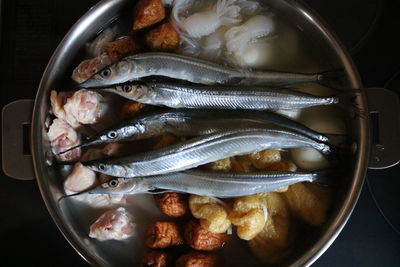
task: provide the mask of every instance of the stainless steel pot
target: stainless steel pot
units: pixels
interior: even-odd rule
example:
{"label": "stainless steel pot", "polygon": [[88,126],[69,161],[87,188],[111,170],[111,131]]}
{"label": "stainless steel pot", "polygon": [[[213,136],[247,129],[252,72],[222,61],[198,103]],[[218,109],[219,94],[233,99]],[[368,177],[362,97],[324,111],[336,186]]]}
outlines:
{"label": "stainless steel pot", "polygon": [[[113,266],[126,264],[130,259],[135,257],[134,253],[119,251],[119,245],[105,246],[87,237],[88,211],[75,205],[68,205],[68,201],[56,203],[62,193],[57,171],[46,163],[49,147],[46,135],[46,120],[49,108],[49,91],[53,88],[60,87],[65,81],[66,73],[72,73],[70,67],[84,45],[122,12],[133,4],[128,0],[105,0],[100,2],[87,12],[72,28],[61,42],[50,60],[42,78],[35,100],[22,100],[11,103],[3,108],[3,170],[8,176],[20,179],[30,179],[36,177],[43,199],[54,221],[67,240],[85,260],[94,265]],[[311,241],[298,247],[286,264],[298,266],[310,265],[331,245],[346,223],[355,205],[361,190],[367,168],[379,169],[389,167],[398,163],[400,159],[399,153],[400,145],[398,137],[400,133],[400,107],[397,95],[387,90],[386,89],[362,89],[362,95],[357,99],[359,106],[369,113],[379,117],[379,142],[371,143],[371,129],[368,116],[355,118],[350,122],[350,134],[357,144],[357,151],[352,166],[351,176],[344,180],[338,191],[330,217],[326,223],[310,237]],[[360,78],[350,57],[333,33],[319,17],[305,5],[292,0],[269,1],[269,4],[297,23],[308,36],[315,39],[326,52],[327,58],[334,66],[344,68],[348,78],[348,86],[352,88],[362,88]],[[15,140],[15,136],[21,136],[23,129],[22,125],[31,123],[31,146],[32,156],[22,154],[23,146],[21,140]]]}

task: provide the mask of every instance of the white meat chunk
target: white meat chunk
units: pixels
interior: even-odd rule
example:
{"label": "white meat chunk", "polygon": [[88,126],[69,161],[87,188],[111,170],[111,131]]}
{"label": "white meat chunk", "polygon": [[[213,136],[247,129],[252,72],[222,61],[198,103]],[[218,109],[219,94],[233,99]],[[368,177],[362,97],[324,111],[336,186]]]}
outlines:
{"label": "white meat chunk", "polygon": [[[97,185],[101,182],[104,182],[106,178],[102,177],[99,181],[95,173],[78,162],[74,166],[73,171],[69,174],[64,183],[64,189],[67,195],[78,193],[89,189]],[[95,208],[99,208],[108,207],[118,204],[125,204],[125,195],[97,194],[81,194],[73,197],[75,200],[83,202]]]}
{"label": "white meat chunk", "polygon": [[103,100],[103,97],[98,93],[82,89],[75,92],[72,97],[68,98],[64,106],[64,110],[66,115],[66,119],[72,126],[82,124],[93,124],[99,122],[105,110],[106,105]]}
{"label": "white meat chunk", "polygon": [[132,236],[134,232],[134,224],[131,215],[122,207],[115,210],[108,211],[103,214],[90,226],[90,230],[89,237],[98,239],[99,240],[108,240],[112,239],[117,240],[121,240],[126,239]]}
{"label": "white meat chunk", "polygon": [[[49,140],[51,144],[53,154],[56,154],[78,145],[82,142],[79,134],[68,123],[61,119],[55,119],[52,123],[49,128],[48,134]],[[77,148],[70,151],[57,156],[57,159],[61,161],[73,161],[78,159],[81,155],[81,148]]]}
{"label": "white meat chunk", "polygon": [[92,59],[89,59],[85,60],[78,65],[74,70],[72,75],[72,79],[78,83],[82,83],[102,69],[112,63],[110,59],[107,54],[108,53],[102,53],[102,54]]}

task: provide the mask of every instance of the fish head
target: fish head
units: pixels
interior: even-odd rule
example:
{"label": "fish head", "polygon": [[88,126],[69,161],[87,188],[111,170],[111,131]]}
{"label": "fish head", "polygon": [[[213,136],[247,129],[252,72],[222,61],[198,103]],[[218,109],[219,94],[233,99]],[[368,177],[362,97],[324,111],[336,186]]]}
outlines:
{"label": "fish head", "polygon": [[115,86],[116,93],[124,97],[129,99],[138,101],[145,98],[148,94],[149,88],[148,86],[142,83],[136,82],[129,82],[131,83],[127,83]]}
{"label": "fish head", "polygon": [[82,162],[83,165],[93,171],[117,177],[132,177],[132,174],[134,170],[130,171],[130,169],[129,168],[125,168],[123,165],[115,163],[111,164],[112,163],[108,163],[105,161],[98,160],[94,161]]}
{"label": "fish head", "polygon": [[134,193],[139,190],[138,183],[139,179],[131,178],[130,179],[124,178],[114,178],[109,181],[104,183],[103,183],[96,187],[88,191],[89,194],[123,194]]}
{"label": "fish head", "polygon": [[132,78],[128,76],[133,72],[133,64],[126,60],[122,60],[102,69],[87,80],[79,85],[84,88],[91,88],[122,83]]}

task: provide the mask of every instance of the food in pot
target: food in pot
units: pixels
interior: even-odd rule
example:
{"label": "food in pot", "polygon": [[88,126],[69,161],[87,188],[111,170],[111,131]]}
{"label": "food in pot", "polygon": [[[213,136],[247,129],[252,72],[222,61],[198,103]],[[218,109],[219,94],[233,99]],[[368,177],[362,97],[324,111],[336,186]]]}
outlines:
{"label": "food in pot", "polygon": [[270,110],[283,109],[281,110],[304,108],[316,106],[335,105],[357,111],[356,105],[348,100],[348,96],[336,96],[322,97],[296,91],[292,89],[276,88],[271,88],[263,86],[249,86],[223,85],[216,86],[198,85],[183,85],[179,83],[141,82],[131,82],[121,85],[112,86],[102,90],[117,94],[128,99],[155,106],[164,106],[172,108],[222,109]]}
{"label": "food in pot", "polygon": [[145,42],[151,51],[163,51],[167,52],[169,51],[173,51],[177,49],[179,45],[179,35],[175,28],[169,21],[160,25],[154,29],[148,32],[144,37]]}
{"label": "food in pot", "polygon": [[224,37],[225,37],[227,52],[234,54],[235,57],[241,59],[248,45],[254,41],[254,39],[259,38],[265,37],[271,34],[274,30],[275,25],[271,17],[262,15],[257,15],[252,17],[242,24],[243,25],[233,27],[226,31]]}
{"label": "food in pot", "polygon": [[73,168],[71,172],[67,177],[64,182],[64,189],[67,195],[71,195],[74,194],[74,199],[85,203],[93,207],[107,207],[112,206],[118,204],[122,204],[124,201],[124,195],[98,194],[81,194],[75,195],[76,193],[84,191],[94,187],[99,183],[105,182],[109,179],[98,179],[95,173],[89,169],[85,167],[80,163],[76,163]]}
{"label": "food in pot", "polygon": [[163,76],[207,85],[212,84],[238,84],[261,84],[271,86],[283,86],[300,83],[325,83],[338,76],[338,73],[321,73],[305,74],[281,72],[270,72],[254,71],[250,72],[224,65],[220,65],[206,61],[191,57],[169,53],[159,52],[149,52],[126,57],[119,61],[103,69],[84,82],[80,84],[80,87],[87,88],[99,87],[123,83],[132,80],[136,80],[150,76]]}
{"label": "food in pot", "polygon": [[252,239],[248,241],[249,246],[253,253],[264,263],[272,264],[281,260],[289,254],[291,248],[293,237],[293,233],[291,233],[291,226],[292,222],[289,215],[288,209],[282,196],[278,193],[259,194],[259,196],[266,205],[268,210],[268,218],[261,232]]}
{"label": "food in pot", "polygon": [[169,193],[157,194],[154,197],[157,207],[165,214],[171,217],[175,217],[176,218],[181,217],[187,214],[189,209],[187,199],[187,195],[174,192],[167,192]]}
{"label": "food in pot", "polygon": [[258,151],[260,152],[253,153],[248,156],[251,162],[255,168],[265,170],[270,168],[268,167],[272,167],[270,166],[277,163],[277,162],[281,162],[282,159],[281,154],[279,150],[267,149],[269,150]]}
{"label": "food in pot", "polygon": [[116,62],[120,60],[124,57],[130,55],[140,52],[141,48],[139,44],[136,40],[129,36],[126,36],[119,39],[109,43],[105,45],[103,49],[107,54],[111,61],[112,62]]}
{"label": "food in pot", "polygon": [[[72,127],[68,123],[61,119],[57,119],[59,118],[53,120],[52,124],[50,126],[47,134],[50,142],[52,151],[56,156],[58,160],[63,161],[73,161],[78,159],[81,155],[81,149],[73,147],[78,146],[81,142],[80,134]],[[59,153],[70,149],[70,147],[74,149],[60,155],[58,155]]]}
{"label": "food in pot", "polygon": [[193,252],[180,256],[178,259],[176,263],[176,267],[214,267],[221,266],[220,261],[217,255],[208,253],[203,253]]}
{"label": "food in pot", "polygon": [[[251,129],[239,129],[235,131],[227,131],[206,136],[198,137],[176,144],[164,148],[120,158],[85,162],[85,166],[95,171],[113,176],[130,178],[135,177],[155,175],[169,173],[188,169],[231,156],[247,154],[267,149],[280,149],[298,147],[311,147],[316,149],[329,157],[331,153],[331,147],[327,144],[318,142],[296,133],[285,130]],[[236,142],[239,138],[242,142]]]}
{"label": "food in pot", "polygon": [[77,83],[81,83],[85,81],[92,76],[105,67],[111,64],[112,62],[107,53],[103,53],[98,56],[94,58],[85,60],[80,63],[74,70],[72,75],[72,79]]}
{"label": "food in pot", "polygon": [[174,246],[181,245],[183,242],[179,229],[176,223],[172,222],[164,221],[156,221],[147,228],[145,242],[148,247],[153,249],[158,248],[166,248]]}
{"label": "food in pot", "polygon": [[228,208],[226,204],[218,199],[204,196],[194,195],[190,195],[189,200],[189,207],[192,214],[195,218],[199,219],[202,227],[209,231],[213,233],[225,233],[231,227],[231,223],[228,217]]}
{"label": "food in pot", "polygon": [[139,102],[133,101],[127,101],[123,106],[121,110],[121,116],[127,119],[130,118],[140,115],[143,111],[143,109],[147,106],[144,104]]}
{"label": "food in pot", "polygon": [[185,227],[184,234],[185,240],[188,245],[194,249],[204,251],[211,251],[221,249],[225,244],[227,240],[227,233],[213,233],[203,228],[200,224],[193,220],[191,220]]}
{"label": "food in pot", "polygon": [[278,190],[295,183],[307,181],[323,184],[329,184],[330,174],[325,170],[307,173],[305,172],[271,171],[247,173],[242,174],[238,173],[215,172],[200,170],[190,170],[182,172],[144,177],[126,178],[115,178],[92,189],[82,192],[82,194],[128,194],[132,195],[144,193],[154,193],[154,190],[181,192],[211,197],[229,198],[264,192],[269,192]]}
{"label": "food in pot", "polygon": [[[293,130],[313,139],[324,142],[329,139],[323,134],[314,131],[301,124],[278,115],[272,113],[268,113],[253,111],[246,111],[240,112],[236,111],[202,110],[174,110],[170,111],[165,111],[155,112],[132,118],[120,124],[107,129],[88,139],[79,146],[85,147],[113,142],[138,140],[147,138],[166,133],[170,133],[176,136],[182,137],[203,135],[220,132],[231,129],[235,130],[238,128],[266,128],[279,126]],[[256,167],[262,164],[268,164],[269,159],[264,157],[272,157],[272,152],[261,152],[252,156],[254,162],[259,158],[266,163],[259,163]],[[134,109],[132,112],[140,112],[141,108],[135,101],[132,105]],[[274,152],[277,160],[280,156],[279,152]],[[167,135],[162,135],[166,138],[176,139]],[[168,141],[169,145],[175,142]],[[163,146],[156,146],[157,148]]]}
{"label": "food in pot", "polygon": [[88,44],[87,43],[86,50],[87,52],[89,57],[96,57],[100,55],[104,52],[104,47],[109,43],[113,41],[117,36],[119,32],[118,26],[114,26],[114,27],[107,28],[102,31],[93,41]]}
{"label": "food in pot", "polygon": [[144,255],[141,266],[146,267],[166,267],[167,265],[167,253],[160,251],[153,250],[153,251],[148,252]]}
{"label": "food in pot", "polygon": [[222,25],[230,25],[238,23],[241,21],[239,10],[241,9],[236,5],[235,6],[235,1],[229,0],[228,1],[222,0],[218,0],[216,4],[210,9],[196,13],[192,14],[185,18],[177,17],[178,20],[177,23],[182,30],[189,36],[197,38],[202,37],[208,35],[212,33]]}
{"label": "food in pot", "polygon": [[134,30],[139,30],[150,26],[154,24],[159,22],[165,18],[165,9],[163,5],[162,0],[138,0],[135,7],[134,14],[134,18],[132,28]]}
{"label": "food in pot", "polygon": [[306,183],[296,183],[298,184],[290,185],[288,191],[284,193],[284,197],[289,207],[293,214],[299,217],[306,222],[311,225],[316,226],[321,226],[326,220],[329,208],[331,205],[332,199],[330,190],[327,188],[312,184]]}
{"label": "food in pot", "polygon": [[[186,223],[185,238],[193,250],[216,250],[216,254],[225,258],[230,266],[236,260],[229,258],[231,245],[221,249],[229,236],[235,247],[248,243],[254,253],[262,262],[275,263],[287,256],[296,237],[297,218],[311,225],[322,225],[331,204],[307,186],[297,186],[300,181],[326,183],[331,179],[329,171],[318,169],[312,172],[306,172],[292,163],[293,157],[285,148],[301,146],[312,147],[324,152],[328,160],[337,159],[336,148],[328,144],[331,140],[324,134],[313,131],[301,124],[264,111],[175,110],[152,107],[166,103],[174,108],[183,103],[188,107],[204,107],[202,101],[212,108],[239,107],[257,109],[257,105],[264,100],[278,113],[285,107],[290,114],[302,115],[286,96],[310,96],[313,100],[330,99],[318,91],[310,95],[287,89],[268,90],[269,98],[258,95],[257,99],[242,90],[262,88],[242,86],[247,83],[268,83],[276,87],[289,84],[309,82],[323,84],[334,83],[338,73],[322,72],[325,68],[277,68],[269,64],[256,70],[239,68],[238,65],[249,66],[255,62],[243,60],[252,51],[255,56],[260,50],[274,47],[281,34],[280,18],[268,12],[257,1],[197,1],[177,0],[172,2],[172,26],[169,9],[165,11],[161,1],[138,1],[133,19],[139,32],[119,32],[123,27],[114,30],[93,42],[93,56],[105,55],[116,63],[99,71],[81,85],[86,87],[99,86],[92,91],[102,95],[104,104],[115,104],[107,109],[117,125],[109,128],[104,125],[89,126],[95,133],[83,131],[79,124],[77,131],[84,137],[91,137],[78,148],[86,152],[80,160],[91,161],[77,166],[66,181],[66,191],[74,195],[72,199],[103,197],[109,205],[122,202],[113,202],[111,196],[126,200],[125,207],[141,215],[142,221],[157,221],[149,227],[145,242],[149,248],[175,247],[162,251],[145,252],[143,248],[135,249],[135,259],[144,255],[143,265],[165,264],[166,257],[173,258],[189,249],[180,236],[178,225]],[[195,26],[192,21],[219,13],[218,6],[227,5],[231,13],[222,12],[238,22],[220,27],[211,20]],[[215,255],[191,253],[180,258],[177,263],[187,267],[196,264],[217,264]],[[60,118],[71,93],[53,93],[53,114]],[[86,81],[86,75],[99,66],[99,62],[92,60],[76,69],[73,75]],[[147,209],[146,204],[155,206],[151,197],[139,193],[164,193],[155,196],[157,207],[168,216],[178,218],[170,222],[160,221],[166,218],[155,209]],[[356,109],[351,100],[356,91],[330,98],[344,100],[345,112]],[[157,52],[148,53],[145,49],[161,51],[171,50],[181,53],[191,44],[196,57]],[[198,38],[191,37],[182,26],[182,21],[195,32],[203,31]],[[132,249],[140,239],[134,239],[123,245],[125,249]],[[129,55],[137,52],[136,41],[142,43],[143,54]],[[188,205],[193,216],[200,220],[187,222]],[[273,103],[270,99],[274,92],[285,93]],[[131,97],[139,102],[129,101],[109,92]],[[245,255],[245,259],[252,267],[256,258]],[[146,99],[148,91],[156,92],[153,99]],[[137,228],[140,237],[145,235],[146,228]],[[182,196],[182,192],[193,193],[189,200]],[[117,126],[122,117],[130,117],[128,121]],[[98,199],[88,203],[93,206],[104,201]],[[89,168],[103,173],[97,177],[92,171],[88,172]],[[115,85],[130,80],[143,79],[140,83],[136,81]],[[287,58],[283,54],[282,62],[292,61]],[[91,101],[81,98],[82,105]],[[284,72],[268,72],[264,70],[280,70]],[[172,82],[165,77],[182,80]],[[314,207],[318,215],[311,217]],[[98,147],[86,150],[91,144]],[[307,74],[291,73],[299,70]],[[184,81],[190,81],[201,84],[189,84]],[[226,92],[235,93],[234,98]],[[198,166],[197,170],[186,170]],[[214,197],[225,197],[223,201]],[[272,32],[277,36],[270,38]],[[323,203],[316,204],[321,198]]]}
{"label": "food in pot", "polygon": [[90,230],[89,237],[98,239],[102,241],[111,239],[118,240],[123,240],[128,238],[134,234],[134,224],[131,215],[122,207],[113,210],[109,210],[102,215],[90,226]]}
{"label": "food in pot", "polygon": [[241,197],[234,199],[232,209],[229,214],[229,219],[237,228],[237,234],[239,238],[246,240],[251,240],[261,232],[266,222],[268,217],[268,213],[267,208],[261,199],[256,195],[251,195],[247,196]]}

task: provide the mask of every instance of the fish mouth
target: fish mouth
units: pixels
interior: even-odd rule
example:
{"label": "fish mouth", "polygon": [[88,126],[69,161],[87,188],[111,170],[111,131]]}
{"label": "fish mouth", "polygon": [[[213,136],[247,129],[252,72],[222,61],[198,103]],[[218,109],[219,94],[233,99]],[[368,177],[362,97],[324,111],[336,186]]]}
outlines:
{"label": "fish mouth", "polygon": [[78,148],[82,148],[91,146],[96,145],[101,143],[101,141],[97,140],[88,140],[88,141],[78,145],[70,148],[61,152],[60,152],[57,154],[56,155],[58,156],[71,151]]}

